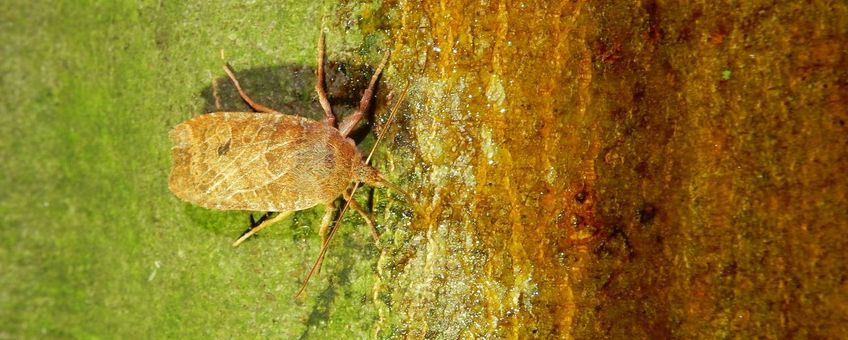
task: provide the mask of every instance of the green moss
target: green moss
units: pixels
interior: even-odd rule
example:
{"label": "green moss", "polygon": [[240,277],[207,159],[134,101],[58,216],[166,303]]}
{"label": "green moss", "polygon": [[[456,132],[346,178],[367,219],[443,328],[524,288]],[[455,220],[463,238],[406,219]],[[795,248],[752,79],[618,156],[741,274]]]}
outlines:
{"label": "green moss", "polygon": [[[0,245],[0,337],[177,337],[181,338],[282,337],[341,335],[366,336],[376,314],[367,299],[374,277],[375,251],[369,236],[358,217],[347,218],[319,277],[313,278],[305,300],[292,299],[318,251],[317,224],[321,211],[305,211],[234,250],[228,245],[247,227],[247,213],[204,210],[177,200],[167,189],[170,155],[169,128],[188,117],[204,113],[202,91],[215,78],[222,77],[220,50],[238,70],[280,65],[313,65],[321,17],[333,14],[331,2],[286,1],[269,3],[147,2],[115,1],[84,3],[7,3],[2,6],[2,93],[0,124],[0,188]],[[331,38],[330,58],[337,56],[336,50],[356,50],[360,41]]]}

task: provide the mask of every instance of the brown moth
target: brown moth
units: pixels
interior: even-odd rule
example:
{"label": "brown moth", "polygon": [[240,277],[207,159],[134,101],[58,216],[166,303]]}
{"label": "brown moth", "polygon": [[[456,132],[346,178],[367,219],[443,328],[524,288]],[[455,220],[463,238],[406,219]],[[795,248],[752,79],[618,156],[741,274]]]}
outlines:
{"label": "brown moth", "polygon": [[283,114],[253,101],[242,89],[232,71],[225,65],[225,70],[243,99],[258,112],[216,112],[194,117],[175,126],[171,131],[173,167],[169,180],[169,189],[178,197],[193,204],[212,209],[278,212],[276,216],[263,221],[234,242],[235,247],[260,230],[287,217],[293,212],[321,205],[326,207],[319,233],[325,247],[328,228],[336,208],[335,201],[341,194],[351,207],[365,218],[376,241],[380,238],[369,215],[353,200],[348,189],[353,182],[361,182],[378,187],[387,186],[402,193],[398,188],[385,180],[377,170],[366,164],[352,139],[348,136],[368,109],[376,83],[388,59],[388,52],[382,59],[361,99],[357,110],[343,120],[338,127],[325,90],[324,69],[324,36],[322,31],[318,48],[316,92],[324,112],[324,120],[316,121],[298,116]]}

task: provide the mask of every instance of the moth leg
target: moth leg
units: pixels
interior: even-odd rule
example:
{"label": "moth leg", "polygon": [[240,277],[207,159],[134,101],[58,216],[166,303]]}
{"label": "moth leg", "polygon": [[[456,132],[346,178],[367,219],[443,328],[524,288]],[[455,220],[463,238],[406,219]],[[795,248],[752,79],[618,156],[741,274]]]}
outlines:
{"label": "moth leg", "polygon": [[266,212],[257,220],[255,220],[251,212],[249,215],[250,223],[249,229],[245,232],[247,232],[260,224],[266,220],[270,217],[272,212]]}
{"label": "moth leg", "polygon": [[[333,222],[333,218],[337,209],[336,202],[334,201],[327,204],[325,208],[325,211],[319,231],[321,242],[322,247],[326,247],[327,239],[329,232],[329,225]],[[320,273],[323,258],[319,257],[316,272]]]}
{"label": "moth leg", "polygon": [[250,229],[248,232],[243,235],[232,244],[233,247],[237,247],[239,245],[245,240],[266,227],[276,223],[285,218],[289,216],[293,212],[289,211],[290,212],[281,212],[272,218],[267,219],[260,224],[254,228]]}
{"label": "moth leg", "polygon": [[361,215],[368,225],[370,229],[373,239],[374,237],[375,242],[379,242],[380,235],[374,224],[373,219],[370,214],[365,211],[351,196],[347,191],[343,191],[343,196],[352,209]]}
{"label": "moth leg", "polygon": [[364,92],[360,100],[359,108],[352,114],[344,119],[340,125],[339,130],[342,136],[347,136],[353,129],[361,119],[364,114],[367,110],[370,104],[370,101],[374,94],[374,89],[377,81],[389,57],[389,52],[387,52],[378,67],[371,79],[368,87]]}
{"label": "moth leg", "polygon": [[318,46],[317,71],[315,89],[318,95],[319,102],[324,111],[325,117],[323,121],[326,125],[335,127],[335,116],[334,114],[326,92],[325,76],[324,69],[325,45],[325,41],[323,29],[321,31]]}
{"label": "moth leg", "polygon": [[245,93],[232,70],[230,68],[226,63],[223,67],[228,76],[231,80],[238,91],[243,100],[250,106],[255,110],[261,112],[269,113],[282,114],[277,111],[258,103],[254,101]]}
{"label": "moth leg", "polygon": [[220,111],[221,109],[221,104],[220,97],[218,91],[218,83],[217,79],[213,79],[212,81],[212,85],[211,89],[212,91],[212,95],[214,99],[215,107],[216,111]]}
{"label": "moth leg", "polygon": [[370,167],[371,166],[366,166],[359,169],[363,170],[365,171],[360,171],[355,180],[363,182],[373,187],[385,187],[390,189],[396,193],[401,195],[407,203],[412,203],[414,202],[409,194],[393,183],[385,179],[377,170]]}
{"label": "moth leg", "polygon": [[337,209],[335,201],[334,202],[327,204],[325,208],[325,211],[319,231],[319,234],[321,238],[321,242],[322,246],[326,243],[327,235],[328,237],[329,227],[332,222],[333,222],[333,218]]}

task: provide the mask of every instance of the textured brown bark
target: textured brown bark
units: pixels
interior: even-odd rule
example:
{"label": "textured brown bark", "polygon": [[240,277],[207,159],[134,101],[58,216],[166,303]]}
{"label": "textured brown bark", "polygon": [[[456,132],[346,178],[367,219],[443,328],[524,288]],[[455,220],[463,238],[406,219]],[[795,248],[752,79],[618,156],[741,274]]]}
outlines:
{"label": "textured brown bark", "polygon": [[396,46],[393,61],[400,79],[414,79],[410,110],[387,162],[425,211],[410,220],[396,220],[395,242],[382,256],[375,295],[381,317],[377,334],[452,337],[478,335],[593,338],[742,337],[831,337],[848,332],[848,286],[845,279],[848,212],[848,185],[843,176],[848,167],[848,66],[844,46],[848,46],[848,10],[844,3],[711,3],[678,7],[660,2],[509,2],[450,1],[392,3],[391,33]]}

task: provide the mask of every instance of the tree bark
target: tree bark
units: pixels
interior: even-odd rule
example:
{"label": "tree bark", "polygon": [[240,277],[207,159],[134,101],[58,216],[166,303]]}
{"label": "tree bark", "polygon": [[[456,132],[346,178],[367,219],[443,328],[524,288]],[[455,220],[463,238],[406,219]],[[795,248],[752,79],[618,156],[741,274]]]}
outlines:
{"label": "tree bark", "polygon": [[397,136],[385,156],[384,169],[413,194],[416,215],[386,214],[387,225],[397,225],[378,263],[379,278],[374,294],[380,316],[376,334],[454,338],[472,336],[561,338],[776,337],[831,337],[848,332],[845,257],[848,183],[843,176],[848,167],[848,69],[844,46],[848,46],[848,10],[844,3],[745,3],[717,2],[680,6],[658,2],[568,2],[453,1],[386,3],[393,49],[390,77],[396,89],[411,81],[410,99]]}

